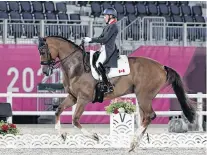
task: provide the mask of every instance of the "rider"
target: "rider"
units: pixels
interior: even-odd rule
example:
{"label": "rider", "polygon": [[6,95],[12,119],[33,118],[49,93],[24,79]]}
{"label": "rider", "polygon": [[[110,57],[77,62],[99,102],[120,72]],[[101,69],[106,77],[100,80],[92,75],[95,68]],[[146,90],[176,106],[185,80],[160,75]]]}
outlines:
{"label": "rider", "polygon": [[[110,68],[108,67],[110,66],[105,66],[104,62],[105,63],[109,63],[111,58],[113,57],[115,51],[116,53],[117,51],[115,41],[118,34],[118,28],[116,24],[117,20],[117,11],[113,8],[108,8],[104,10],[103,15],[104,15],[104,19],[107,25],[103,30],[102,34],[99,37],[95,38],[84,37],[84,42],[93,43],[99,43],[102,45],[100,51],[101,52],[98,59],[96,63],[96,67],[97,67],[99,73],[102,77],[103,82],[104,82],[108,92],[112,92],[113,91],[113,87],[112,85],[107,78],[105,68],[102,68],[102,66]],[[114,63],[114,62],[112,62],[110,63]],[[114,66],[117,67],[117,65]],[[113,64],[112,66],[114,67]],[[116,61],[115,63],[116,64]]]}

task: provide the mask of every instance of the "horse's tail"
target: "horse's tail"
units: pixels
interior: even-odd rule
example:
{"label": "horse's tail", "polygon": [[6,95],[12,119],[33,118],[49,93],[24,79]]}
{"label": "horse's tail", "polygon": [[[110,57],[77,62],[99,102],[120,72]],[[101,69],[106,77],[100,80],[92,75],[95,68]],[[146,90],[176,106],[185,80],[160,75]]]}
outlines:
{"label": "horse's tail", "polygon": [[191,100],[186,96],[186,93],[184,88],[183,83],[180,76],[176,71],[169,67],[165,66],[164,67],[167,72],[167,82],[168,80],[169,84],[172,84],[172,87],[177,97],[180,104],[182,110],[184,114],[190,123],[193,123],[195,119],[196,112],[194,108],[190,103]]}

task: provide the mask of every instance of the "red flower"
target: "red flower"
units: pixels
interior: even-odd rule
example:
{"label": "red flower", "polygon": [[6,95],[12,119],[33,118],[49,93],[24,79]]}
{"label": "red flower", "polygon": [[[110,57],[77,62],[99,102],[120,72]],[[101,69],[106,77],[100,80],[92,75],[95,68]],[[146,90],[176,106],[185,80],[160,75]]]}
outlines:
{"label": "red flower", "polygon": [[4,124],[1,126],[1,128],[3,131],[7,131],[9,129],[8,125]]}
{"label": "red flower", "polygon": [[16,125],[14,124],[10,124],[11,129],[12,128],[16,128]]}
{"label": "red flower", "polygon": [[115,109],[114,111],[114,115],[115,114],[119,113],[118,109]]}

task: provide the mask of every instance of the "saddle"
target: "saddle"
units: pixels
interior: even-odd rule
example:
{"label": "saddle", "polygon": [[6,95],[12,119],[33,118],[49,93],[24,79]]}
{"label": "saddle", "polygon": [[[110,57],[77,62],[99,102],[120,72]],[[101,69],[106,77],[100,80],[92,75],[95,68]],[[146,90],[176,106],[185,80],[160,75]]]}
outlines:
{"label": "saddle", "polygon": [[[96,61],[97,61],[100,54],[100,51],[95,51],[91,50],[90,53],[90,60],[91,70],[93,78],[97,80],[97,83],[95,89],[95,98],[93,102],[92,103],[98,102],[102,103],[103,101],[104,95],[106,91],[104,87],[104,83],[101,81],[102,79],[96,66]],[[106,73],[108,76],[108,80],[110,80],[112,78],[121,76],[126,75],[127,75],[131,72],[130,71],[128,60],[128,57],[125,55],[119,55],[117,59],[117,68],[113,68],[103,67],[106,71]]]}

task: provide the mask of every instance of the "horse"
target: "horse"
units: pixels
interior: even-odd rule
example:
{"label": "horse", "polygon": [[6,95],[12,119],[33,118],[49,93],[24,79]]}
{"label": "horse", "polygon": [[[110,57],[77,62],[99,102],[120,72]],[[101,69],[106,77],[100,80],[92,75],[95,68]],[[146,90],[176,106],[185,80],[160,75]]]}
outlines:
{"label": "horse", "polygon": [[[112,99],[125,95],[133,93],[135,94],[138,101],[140,118],[141,122],[140,127],[136,130],[130,143],[130,147],[129,152],[133,151],[139,145],[142,138],[152,120],[156,119],[156,114],[152,107],[152,101],[163,87],[172,86],[173,90],[175,93],[182,109],[183,113],[191,124],[195,121],[196,110],[191,101],[188,97],[181,78],[179,74],[175,70],[152,59],[143,57],[128,57],[125,55],[120,55],[117,59],[118,64],[117,68],[113,68],[109,71],[110,77],[109,79],[114,86],[114,91],[109,93],[100,92],[100,81],[99,76],[96,75],[94,68],[95,54],[99,51],[92,51],[88,54],[85,53],[83,41],[80,46],[69,40],[60,36],[47,36],[45,37],[39,37],[38,42],[38,49],[40,56],[40,63],[42,67],[42,72],[47,76],[51,75],[54,67],[58,62],[64,75],[63,80],[63,85],[68,95],[55,111],[55,116],[56,120],[55,125],[55,129],[60,130],[60,115],[65,109],[71,107],[76,104],[75,112],[74,112],[72,120],[72,125],[77,128],[86,136],[98,141],[99,139],[98,135],[87,130],[81,125],[79,121],[86,105],[92,102],[101,102],[105,100]],[[125,73],[119,71],[125,70]]]}

